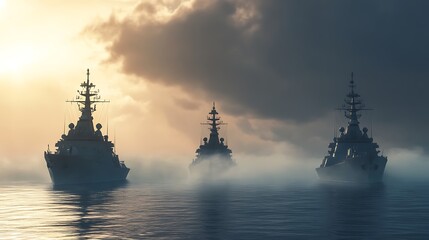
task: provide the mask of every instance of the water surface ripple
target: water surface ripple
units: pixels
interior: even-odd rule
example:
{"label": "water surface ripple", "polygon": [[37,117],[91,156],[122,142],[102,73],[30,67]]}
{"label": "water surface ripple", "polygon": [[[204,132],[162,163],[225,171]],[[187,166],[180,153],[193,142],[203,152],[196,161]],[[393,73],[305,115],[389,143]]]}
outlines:
{"label": "water surface ripple", "polygon": [[17,184],[0,186],[0,239],[286,239],[429,239],[429,183],[387,183],[375,186],[357,186],[324,184],[317,182],[311,183],[275,184],[216,183],[208,184],[143,184],[130,182],[125,184],[89,186],[77,188],[54,188],[48,184]]}

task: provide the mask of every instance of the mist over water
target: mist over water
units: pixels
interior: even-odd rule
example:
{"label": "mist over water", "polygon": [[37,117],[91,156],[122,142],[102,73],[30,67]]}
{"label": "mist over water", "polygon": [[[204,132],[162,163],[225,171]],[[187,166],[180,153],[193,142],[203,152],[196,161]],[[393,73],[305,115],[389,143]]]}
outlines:
{"label": "mist over water", "polygon": [[344,239],[428,239],[429,210],[427,206],[429,182],[424,171],[428,164],[422,151],[397,149],[387,152],[389,158],[384,184],[375,185],[332,184],[319,182],[315,169],[322,160],[274,155],[269,157],[251,156],[236,156],[237,165],[221,175],[208,179],[193,179],[188,168],[190,162],[156,159],[144,161],[134,159],[126,160],[131,169],[128,182],[123,184],[64,187],[52,187],[48,180],[38,181],[23,178],[18,182],[0,182],[0,235],[2,239],[74,239],[78,238],[95,239],[116,238],[147,239]]}
{"label": "mist over water", "polygon": [[[225,173],[220,175],[211,180],[220,179],[232,182],[243,182],[249,184],[281,184],[297,182],[317,182],[318,178],[314,168],[319,166],[323,157],[323,152],[319,158],[310,158],[297,154],[292,155],[274,154],[266,156],[256,155],[245,155],[235,154],[234,159],[236,162],[236,166],[230,169]],[[193,181],[189,171],[189,165],[192,161],[192,156],[187,159],[130,157],[124,156],[120,158],[131,168],[128,178],[132,183],[188,183]],[[407,149],[390,149],[384,153],[388,158],[385,173],[385,182],[395,179],[401,181],[429,181],[429,175],[426,170],[429,168],[429,158],[421,148]],[[27,182],[50,183],[49,174],[46,168],[45,162],[40,155],[39,157],[33,157],[25,161],[13,159],[2,159],[0,167],[0,184],[6,184],[12,182]],[[26,164],[21,164],[21,162],[26,162]]]}
{"label": "mist over water", "polygon": [[[312,183],[318,182],[318,177],[315,170],[321,163],[323,157],[317,158],[305,158],[301,156],[286,156],[278,154],[278,155],[265,156],[239,155],[234,158],[237,164],[221,174],[212,176],[209,178],[196,178],[191,175],[189,169],[190,160],[175,161],[170,159],[158,159],[146,161],[128,161],[131,168],[129,180],[133,182],[148,183],[179,183],[183,184],[196,183],[204,181],[214,182],[219,181],[225,182],[262,185],[267,184],[271,185],[273,184]],[[385,153],[388,159],[385,171],[384,182],[393,181],[411,182],[416,181],[429,181],[429,175],[426,170],[429,168],[429,157],[425,155],[423,151],[418,149],[392,149]]]}

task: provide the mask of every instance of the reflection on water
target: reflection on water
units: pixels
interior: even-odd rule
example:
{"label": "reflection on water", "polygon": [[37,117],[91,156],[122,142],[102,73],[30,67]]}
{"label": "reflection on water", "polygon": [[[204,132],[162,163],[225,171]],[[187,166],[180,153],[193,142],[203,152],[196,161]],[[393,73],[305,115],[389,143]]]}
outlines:
{"label": "reflection on water", "polygon": [[82,187],[72,187],[54,188],[48,185],[23,185],[1,186],[0,198],[2,205],[0,209],[0,239],[22,239],[45,238],[51,239],[84,237],[93,238],[98,238],[113,237],[102,230],[107,226],[110,228],[115,227],[115,221],[118,228],[123,223],[117,223],[120,215],[115,208],[118,203],[119,188],[126,188],[126,183],[119,185],[93,185]]}
{"label": "reflection on water", "polygon": [[224,239],[226,234],[230,231],[228,229],[229,221],[228,223],[229,215],[229,206],[230,200],[228,195],[230,190],[228,184],[204,184],[199,186],[198,185],[197,196],[197,201],[198,221],[200,224],[201,233],[200,235],[202,239]]}
{"label": "reflection on water", "polygon": [[330,184],[321,184],[320,187],[323,197],[323,203],[326,207],[326,213],[324,214],[326,231],[325,235],[331,238],[350,239],[380,239],[380,229],[383,229],[383,220],[385,213],[385,190],[383,184],[371,185]]}
{"label": "reflection on water", "polygon": [[429,205],[428,183],[414,184],[391,184],[365,187],[308,183],[252,185],[228,183],[185,185],[176,184],[136,184],[87,186],[80,188],[53,188],[48,185],[19,184],[0,186],[0,239],[176,239],[416,239],[429,239]]}
{"label": "reflection on water", "polygon": [[53,187],[52,197],[57,200],[52,203],[60,208],[64,208],[69,210],[72,215],[76,216],[76,218],[69,219],[60,224],[69,227],[74,232],[72,235],[81,237],[96,238],[105,238],[114,237],[102,231],[105,226],[114,227],[120,227],[120,223],[117,222],[121,216],[116,211],[118,203],[114,196],[117,195],[116,189],[127,186],[127,182],[123,183],[105,184],[99,184],[79,186],[69,186]]}

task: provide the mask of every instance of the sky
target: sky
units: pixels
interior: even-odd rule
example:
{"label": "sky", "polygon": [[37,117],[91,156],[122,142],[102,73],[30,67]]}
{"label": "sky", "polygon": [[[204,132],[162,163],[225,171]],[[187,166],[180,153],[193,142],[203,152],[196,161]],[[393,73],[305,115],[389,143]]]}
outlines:
{"label": "sky", "polygon": [[35,0],[0,0],[0,88],[0,107],[2,114],[0,129],[0,181],[36,178],[44,180],[49,179],[42,154],[50,145],[51,150],[63,132],[65,123],[76,122],[79,114],[76,106],[64,102],[75,97],[79,84],[84,81],[87,67],[102,97],[111,101],[107,106],[98,106],[94,123],[101,122],[106,132],[108,122],[110,139],[115,139],[118,154],[132,169],[130,175],[138,178],[138,172],[150,175],[169,175],[172,169],[181,169],[181,175],[192,160],[201,138],[208,134],[208,130],[200,128],[214,100],[223,120],[229,124],[220,133],[226,136],[235,158],[243,167],[256,163],[258,168],[275,163],[280,169],[289,167],[286,163],[304,163],[312,169],[320,164],[336,129],[347,124],[342,115],[333,109],[343,104],[352,70],[360,94],[367,106],[376,110],[364,113],[361,126],[372,126],[373,136],[389,159],[388,166],[403,166],[406,161],[419,161],[420,168],[428,163],[427,125],[429,114],[426,110],[429,69],[429,31],[428,2],[417,1],[281,0],[146,1],[110,0],[73,1]]}

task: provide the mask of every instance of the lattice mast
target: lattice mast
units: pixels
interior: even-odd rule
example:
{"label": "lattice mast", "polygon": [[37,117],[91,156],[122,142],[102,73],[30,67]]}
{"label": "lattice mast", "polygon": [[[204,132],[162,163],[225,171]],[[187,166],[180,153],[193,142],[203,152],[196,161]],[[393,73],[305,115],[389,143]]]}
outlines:
{"label": "lattice mast", "polygon": [[355,90],[356,86],[353,78],[354,76],[353,71],[351,74],[351,78],[349,86],[351,91],[347,94],[345,100],[344,98],[345,105],[339,108],[336,109],[339,110],[343,110],[344,112],[344,116],[349,120],[348,124],[350,128],[351,127],[359,126],[359,119],[362,115],[359,112],[363,110],[371,110],[373,109],[366,108],[361,99],[359,94],[355,92]]}
{"label": "lattice mast", "polygon": [[218,144],[220,143],[219,136],[220,125],[224,125],[226,124],[221,121],[220,122],[220,117],[216,116],[219,114],[216,109],[215,104],[215,102],[213,102],[213,107],[207,118],[207,123],[201,123],[204,125],[209,125],[210,135],[209,142],[207,143],[212,144]]}
{"label": "lattice mast", "polygon": [[92,112],[96,112],[96,103],[102,102],[101,103],[111,102],[107,100],[100,100],[99,91],[91,90],[97,86],[92,83],[90,83],[89,75],[90,75],[89,69],[87,69],[87,78],[86,82],[81,83],[82,90],[81,90],[76,91],[78,92],[79,96],[77,96],[75,100],[65,101],[67,102],[78,103],[79,107],[79,109],[82,113],[80,119],[84,120],[91,119],[92,121]]}
{"label": "lattice mast", "polygon": [[83,137],[90,137],[94,135],[94,128],[92,120],[93,120],[92,113],[96,111],[96,103],[106,103],[111,101],[105,100],[100,100],[99,90],[93,90],[96,85],[90,82],[89,75],[90,75],[88,68],[86,73],[87,77],[86,81],[80,85],[82,89],[77,91],[79,95],[73,100],[66,101],[66,102],[77,103],[79,108],[82,113],[77,123],[76,128],[76,136]]}

